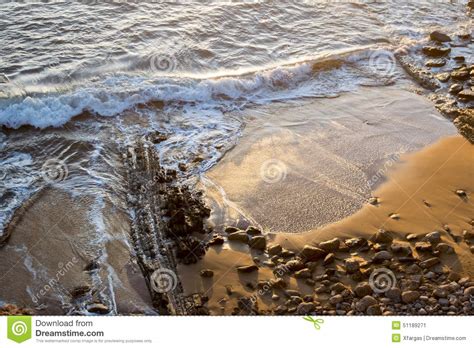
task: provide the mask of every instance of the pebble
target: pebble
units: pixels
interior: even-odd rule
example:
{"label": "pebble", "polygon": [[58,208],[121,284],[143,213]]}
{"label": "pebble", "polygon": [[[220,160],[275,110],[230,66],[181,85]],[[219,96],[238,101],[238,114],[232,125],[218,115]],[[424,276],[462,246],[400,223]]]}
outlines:
{"label": "pebble", "polygon": [[373,297],[369,295],[365,296],[357,302],[355,306],[358,311],[365,312],[367,309],[369,307],[377,304],[377,300]]}
{"label": "pebble", "polygon": [[452,94],[457,94],[463,90],[463,85],[459,84],[453,84],[449,89],[449,93]]}
{"label": "pebble", "polygon": [[420,297],[420,293],[417,291],[408,290],[410,291],[406,291],[402,292],[401,297],[403,302],[409,304],[409,303],[413,303],[415,301]]}
{"label": "pebble", "polygon": [[429,233],[424,237],[424,241],[425,240],[432,244],[436,244],[440,242],[441,240],[441,236],[440,232],[436,231]]}
{"label": "pebble", "polygon": [[201,277],[208,278],[210,278],[214,276],[214,272],[212,270],[208,269],[202,269],[200,273]]}
{"label": "pebble", "polygon": [[295,273],[295,278],[300,279],[311,278],[312,274],[310,270],[307,268],[305,268],[300,270],[296,272]]}
{"label": "pebble", "polygon": [[268,246],[267,250],[269,255],[273,256],[274,255],[279,255],[282,251],[283,250],[281,245],[277,244],[273,244],[273,245]]}
{"label": "pebble", "polygon": [[335,238],[324,242],[319,243],[319,247],[327,252],[334,252],[338,251],[340,245],[340,241],[339,238]]}
{"label": "pebble", "polygon": [[386,260],[391,260],[393,256],[391,252],[387,251],[378,251],[374,256],[372,260],[372,262],[377,263],[381,263]]}
{"label": "pebble", "polygon": [[345,259],[345,268],[346,270],[349,274],[357,272],[360,268],[360,264],[358,260],[353,258],[347,258],[349,259]]}
{"label": "pebble", "polygon": [[324,258],[323,265],[327,265],[333,263],[335,260],[335,255],[332,253],[330,253]]}
{"label": "pebble", "polygon": [[342,295],[338,294],[333,296],[329,299],[330,304],[335,305],[342,302],[344,299]]}
{"label": "pebble", "polygon": [[359,283],[354,289],[354,292],[357,296],[361,298],[367,295],[371,295],[373,292],[372,288],[371,287],[368,282],[361,282],[363,283]]}
{"label": "pebble", "polygon": [[384,230],[379,230],[374,236],[373,234],[372,240],[377,243],[391,243],[393,240],[393,238],[389,232]]}
{"label": "pebble", "polygon": [[437,257],[433,257],[428,259],[427,259],[421,262],[420,263],[420,267],[425,268],[430,268],[439,263],[440,263],[440,259]]}
{"label": "pebble", "polygon": [[327,253],[326,251],[320,248],[308,245],[305,245],[302,250],[300,254],[300,255],[304,260],[309,261],[315,261],[321,259],[325,257]]}

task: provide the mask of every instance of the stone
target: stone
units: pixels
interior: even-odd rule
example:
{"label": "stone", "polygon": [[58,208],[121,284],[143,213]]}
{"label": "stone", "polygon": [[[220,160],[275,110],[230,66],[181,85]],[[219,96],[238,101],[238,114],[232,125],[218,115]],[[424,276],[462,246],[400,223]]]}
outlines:
{"label": "stone", "polygon": [[369,306],[366,311],[367,314],[370,315],[381,315],[382,313],[380,306],[377,304],[375,305]]}
{"label": "stone", "polygon": [[420,267],[425,268],[425,269],[430,268],[434,266],[439,263],[440,263],[440,259],[437,257],[433,257],[428,259],[427,259],[421,262],[420,263]]}
{"label": "stone", "polygon": [[246,233],[251,236],[261,235],[263,233],[260,230],[255,227],[251,226],[247,228]]}
{"label": "stone", "polygon": [[464,240],[469,240],[474,239],[474,232],[466,230],[463,231],[463,236]]}
{"label": "stone", "polygon": [[372,262],[377,263],[381,263],[386,260],[391,260],[393,256],[391,252],[387,251],[378,251],[374,256],[372,260]]}
{"label": "stone", "polygon": [[430,39],[434,41],[441,42],[447,42],[451,41],[451,38],[446,34],[439,31],[434,31],[430,33]]}
{"label": "stone", "polygon": [[347,289],[345,285],[340,282],[338,282],[334,284],[330,287],[331,292],[338,293],[339,293]]}
{"label": "stone", "polygon": [[407,240],[410,241],[416,240],[418,237],[416,234],[408,234],[406,237]]}
{"label": "stone", "polygon": [[361,282],[363,283],[359,283],[354,289],[354,293],[358,296],[357,297],[361,298],[365,296],[370,295],[373,293],[372,287],[366,282]]}
{"label": "stone", "polygon": [[441,74],[437,74],[436,77],[439,81],[444,83],[448,81],[450,78],[450,73],[439,73]]}
{"label": "stone", "polygon": [[466,69],[458,69],[460,70],[456,70],[452,71],[450,75],[451,79],[459,81],[464,81],[469,79],[469,71]]}
{"label": "stone", "polygon": [[335,254],[331,253],[327,254],[323,261],[323,265],[327,265],[333,263],[335,260]]}
{"label": "stone", "polygon": [[320,248],[308,245],[305,245],[302,250],[300,254],[301,257],[306,261],[316,261],[325,257],[327,253],[326,251]]}
{"label": "stone", "polygon": [[405,256],[412,255],[412,250],[410,246],[399,243],[393,243],[390,248],[392,252],[398,255],[403,255]]}
{"label": "stone", "polygon": [[335,295],[329,298],[329,302],[331,305],[335,305],[339,303],[343,302],[344,299],[342,295],[338,294],[336,295]]}
{"label": "stone", "polygon": [[439,243],[436,248],[437,249],[434,249],[443,254],[452,254],[455,252],[453,247],[445,243]]}
{"label": "stone", "polygon": [[420,293],[417,291],[411,290],[406,291],[402,292],[401,297],[403,302],[409,304],[414,302],[420,297]]}
{"label": "stone", "polygon": [[265,250],[266,246],[266,240],[264,236],[255,236],[251,238],[249,242],[249,246],[254,249],[263,250]]}
{"label": "stone", "polygon": [[227,226],[229,227],[226,227],[224,231],[229,234],[232,233],[240,231],[240,229],[236,227],[231,226]]}
{"label": "stone", "polygon": [[429,233],[425,235],[424,240],[427,241],[433,245],[438,244],[441,240],[441,235],[439,231],[436,231]]}
{"label": "stone", "polygon": [[240,231],[242,232],[234,232],[228,235],[228,240],[231,241],[236,241],[244,243],[248,243],[249,238],[246,232]]}
{"label": "stone", "polygon": [[432,249],[432,245],[430,243],[426,242],[418,242],[416,243],[415,244],[415,249],[420,252],[430,252]]}
{"label": "stone", "polygon": [[306,268],[305,267],[304,263],[300,260],[290,260],[285,264],[285,268],[292,272],[298,271],[304,268]]}
{"label": "stone", "polygon": [[353,258],[349,258],[345,260],[345,266],[347,273],[351,274],[356,272],[359,270],[360,266],[360,264],[358,260]]}
{"label": "stone", "polygon": [[210,278],[214,276],[214,272],[212,270],[208,269],[202,269],[200,273],[201,277],[208,278]]}
{"label": "stone", "polygon": [[379,198],[377,197],[371,197],[368,199],[368,203],[372,205],[377,206],[379,203]]}
{"label": "stone", "polygon": [[312,302],[301,302],[297,307],[296,313],[299,315],[306,315],[311,313],[315,311],[316,307],[316,305]]}
{"label": "stone", "polygon": [[281,254],[281,253],[283,249],[281,245],[277,244],[271,244],[273,245],[269,245],[267,249],[268,253],[268,254],[272,256]]}
{"label": "stone", "polygon": [[276,294],[273,294],[272,296],[272,300],[275,301],[279,301],[280,300],[280,296]]}
{"label": "stone", "polygon": [[451,51],[452,50],[448,47],[429,46],[425,46],[422,48],[422,52],[426,55],[432,57],[439,57],[448,55]]}
{"label": "stone", "polygon": [[474,101],[474,92],[473,90],[469,90],[465,89],[458,93],[458,97],[468,101]]}
{"label": "stone", "polygon": [[223,237],[221,236],[214,236],[208,243],[209,246],[223,245],[225,241]]}
{"label": "stone", "polygon": [[465,62],[465,57],[463,56],[454,56],[453,58],[457,63],[461,63]]}
{"label": "stone", "polygon": [[463,293],[464,293],[465,296],[474,296],[474,286],[469,286],[471,287],[466,288]]}
{"label": "stone", "polygon": [[431,59],[429,60],[424,64],[428,67],[441,67],[445,65],[446,64],[446,60],[441,58],[437,58],[439,59]]}
{"label": "stone", "polygon": [[276,289],[284,289],[288,286],[287,285],[286,281],[282,278],[275,278],[275,279],[270,281],[272,287]]}
{"label": "stone", "polygon": [[356,248],[364,247],[365,246],[368,244],[366,239],[362,238],[349,238],[351,239],[346,239],[345,242],[344,242],[347,247],[351,249]]}
{"label": "stone", "polygon": [[319,247],[327,252],[336,252],[339,248],[340,244],[340,240],[337,238],[333,238],[333,239],[323,242],[322,241],[319,245]]}
{"label": "stone", "polygon": [[361,312],[365,312],[367,309],[369,307],[377,304],[377,300],[373,297],[369,295],[368,295],[366,296],[365,296],[357,302],[355,306],[357,310]]}
{"label": "stone", "polygon": [[374,234],[372,238],[372,241],[377,242],[375,243],[387,244],[391,243],[393,240],[393,238],[390,232],[384,230],[380,230]]}
{"label": "stone", "polygon": [[386,291],[385,294],[386,297],[396,302],[400,301],[401,297],[401,290],[397,287],[392,287],[392,288]]}
{"label": "stone", "polygon": [[110,311],[110,309],[105,305],[101,303],[93,303],[86,306],[88,312],[93,313],[104,314],[108,314]]}
{"label": "stone", "polygon": [[311,278],[312,274],[310,270],[307,268],[305,268],[300,270],[296,272],[295,273],[295,278],[300,279],[302,279]]}
{"label": "stone", "polygon": [[237,271],[241,273],[250,273],[256,271],[258,271],[259,268],[255,265],[248,265],[244,266],[239,266],[237,267]]}
{"label": "stone", "polygon": [[452,94],[457,94],[463,90],[463,85],[455,83],[456,84],[451,85],[449,89],[449,93]]}

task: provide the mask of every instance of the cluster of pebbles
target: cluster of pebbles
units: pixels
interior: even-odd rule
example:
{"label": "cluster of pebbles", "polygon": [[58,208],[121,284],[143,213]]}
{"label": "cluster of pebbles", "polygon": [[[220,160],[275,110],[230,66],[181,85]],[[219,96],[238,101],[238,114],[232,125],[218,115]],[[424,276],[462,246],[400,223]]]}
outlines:
{"label": "cluster of pebbles", "polygon": [[[474,233],[465,230],[462,236],[454,236],[449,230],[432,232],[425,235],[410,234],[396,241],[397,234],[389,231],[380,230],[369,239],[361,238],[340,239],[336,238],[314,245],[305,245],[302,250],[296,253],[276,244],[267,244],[267,238],[256,228],[250,227],[245,231],[229,226],[226,231],[228,241],[247,244],[251,251],[259,253],[253,260],[252,264],[237,266],[234,271],[244,274],[257,272],[264,267],[272,269],[274,278],[245,284],[247,288],[255,290],[252,296],[235,298],[237,304],[232,313],[236,315],[274,314],[279,315],[300,315],[315,314],[338,315],[438,315],[465,315],[474,313],[474,282],[467,277],[462,277],[449,266],[450,256],[455,255],[455,250],[445,239],[473,248]],[[313,291],[304,294],[289,287],[291,277],[307,285]],[[259,309],[258,298],[270,300],[274,303],[270,308]],[[213,277],[214,273],[211,269],[202,269],[201,277]],[[227,291],[228,298],[238,296],[230,287]],[[224,243],[224,238],[217,235],[218,244]]]}

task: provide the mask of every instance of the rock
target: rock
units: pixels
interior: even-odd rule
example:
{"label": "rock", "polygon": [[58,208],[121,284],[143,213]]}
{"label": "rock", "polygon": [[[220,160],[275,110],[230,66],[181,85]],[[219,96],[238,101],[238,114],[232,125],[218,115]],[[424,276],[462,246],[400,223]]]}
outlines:
{"label": "rock", "polygon": [[306,244],[300,254],[301,257],[306,261],[316,261],[320,259],[325,257],[327,253],[326,251],[320,248],[311,246]]}
{"label": "rock", "polygon": [[373,235],[372,240],[373,241],[377,243],[386,244],[388,244],[392,242],[393,240],[393,238],[390,232],[383,230],[379,230],[378,232]]}
{"label": "rock", "polygon": [[266,246],[266,240],[264,236],[255,236],[250,239],[249,246],[254,249],[263,250],[265,250]]}
{"label": "rock", "polygon": [[356,272],[359,270],[360,266],[360,264],[358,260],[353,258],[349,258],[345,260],[345,266],[347,273],[351,274]]}
{"label": "rock", "polygon": [[425,235],[424,239],[433,245],[434,245],[438,244],[441,240],[441,236],[440,232],[436,231],[429,233],[426,235]]}
{"label": "rock", "polygon": [[437,74],[436,77],[439,81],[444,83],[448,81],[450,78],[450,73],[439,73],[441,74]]}
{"label": "rock", "polygon": [[389,251],[378,251],[374,256],[372,260],[372,262],[377,263],[381,263],[386,260],[391,260],[393,256]]}
{"label": "rock", "polygon": [[464,81],[469,79],[469,71],[465,69],[460,69],[458,70],[454,70],[450,75],[451,79],[459,81]]}
{"label": "rock", "polygon": [[474,296],[474,286],[471,286],[467,288],[464,291],[464,295],[467,296]]}
{"label": "rock", "polygon": [[331,292],[335,293],[339,293],[347,289],[345,285],[340,282],[338,282],[334,284],[330,287]]}
{"label": "rock", "polygon": [[272,244],[274,245],[269,245],[267,249],[269,255],[274,256],[272,255],[277,255],[281,254],[282,250],[283,250],[281,245],[277,244]]}
{"label": "rock", "polygon": [[202,269],[200,273],[201,277],[208,278],[210,278],[214,276],[214,272],[212,270],[208,269]]}
{"label": "rock", "polygon": [[437,58],[439,59],[431,59],[429,60],[424,64],[428,67],[441,67],[445,65],[446,64],[446,60],[441,58]]}
{"label": "rock", "polygon": [[319,247],[327,252],[336,252],[339,248],[340,244],[340,240],[337,238],[333,238],[333,239],[323,242],[322,241],[319,245]]}
{"label": "rock", "polygon": [[260,230],[252,226],[251,226],[247,228],[246,233],[251,236],[261,235],[263,233]]}
{"label": "rock", "polygon": [[300,260],[291,260],[287,262],[284,267],[290,271],[291,272],[299,271],[300,270],[304,268],[306,268],[305,267],[304,263]]}
{"label": "rock", "polygon": [[229,227],[226,227],[224,231],[228,234],[240,231],[240,229],[236,227],[231,226],[227,226]]}
{"label": "rock", "polygon": [[366,311],[367,314],[370,315],[381,315],[382,313],[380,306],[377,304],[375,305],[369,306]]}
{"label": "rock", "polygon": [[404,245],[400,243],[393,243],[390,248],[393,253],[400,255],[409,256],[407,255],[412,255],[412,250],[410,246],[408,245]]}
{"label": "rock", "polygon": [[453,247],[445,243],[439,243],[436,248],[437,249],[434,249],[443,254],[452,254],[455,252]]}
{"label": "rock", "polygon": [[439,57],[448,55],[451,51],[452,50],[448,47],[427,46],[426,46],[425,45],[422,49],[422,52],[426,55],[432,57]]}
{"label": "rock", "polygon": [[458,97],[463,99],[467,101],[474,101],[474,92],[473,90],[469,90],[465,89],[458,93]]}
{"label": "rock", "polygon": [[390,299],[396,302],[400,301],[401,297],[401,290],[397,287],[393,287],[385,292],[385,296]]}
{"label": "rock", "polygon": [[373,291],[370,285],[366,282],[361,282],[363,283],[359,283],[354,289],[354,293],[360,298],[364,297],[365,296],[370,295],[374,292]]}
{"label": "rock", "polygon": [[344,242],[347,247],[351,249],[356,248],[360,248],[366,246],[368,243],[366,239],[362,238],[349,238],[351,239],[346,239],[345,242]]}
{"label": "rock", "polygon": [[343,301],[344,299],[342,295],[338,294],[336,295],[335,295],[329,298],[329,302],[331,305],[335,305]]}
{"label": "rock", "polygon": [[216,236],[208,242],[208,244],[209,246],[222,245],[224,244],[224,238],[221,236]]}
{"label": "rock", "polygon": [[470,241],[468,240],[474,239],[474,232],[468,231],[469,230],[464,230],[463,232],[463,236],[464,240]]}
{"label": "rock", "polygon": [[315,311],[316,307],[316,305],[312,302],[301,302],[297,307],[296,313],[299,315],[306,315],[311,313]]}
{"label": "rock", "polygon": [[293,251],[289,250],[283,249],[280,256],[284,258],[290,258],[295,256],[295,253]]}
{"label": "rock", "polygon": [[259,268],[255,265],[249,265],[245,266],[239,266],[237,267],[237,271],[241,273],[252,273],[250,272],[258,271]]}
{"label": "rock", "polygon": [[327,265],[333,263],[335,260],[335,255],[333,253],[329,253],[328,256],[327,254],[323,261],[323,265]]}
{"label": "rock", "polygon": [[430,258],[421,262],[420,263],[420,267],[425,268],[430,268],[439,263],[440,261],[441,260],[437,257],[433,257],[431,258]]}
{"label": "rock", "polygon": [[300,270],[296,272],[295,273],[295,278],[300,279],[311,278],[312,274],[312,272],[307,268],[305,268]]}
{"label": "rock", "polygon": [[367,309],[369,307],[377,304],[377,300],[373,297],[369,295],[365,296],[357,302],[355,306],[358,311],[365,312]]}
{"label": "rock", "polygon": [[403,302],[408,304],[412,303],[418,299],[420,297],[420,293],[417,291],[407,290],[409,291],[406,291],[402,292],[401,297]]}
{"label": "rock", "polygon": [[272,300],[275,301],[279,301],[280,297],[279,295],[275,294],[272,295]]}
{"label": "rock", "polygon": [[104,314],[108,314],[110,311],[110,309],[105,305],[101,303],[93,303],[86,306],[88,312],[93,313]]}
{"label": "rock", "polygon": [[456,84],[458,83],[451,85],[449,89],[449,93],[452,94],[457,94],[463,90],[463,85],[461,84]]}
{"label": "rock", "polygon": [[244,243],[248,243],[249,238],[246,232],[240,231],[242,232],[234,232],[228,235],[228,240],[231,241],[236,241]]}
{"label": "rock", "polygon": [[430,33],[430,39],[434,41],[441,42],[450,42],[451,40],[451,38],[446,34],[439,31],[432,31],[434,32]]}
{"label": "rock", "polygon": [[465,57],[463,56],[456,56],[452,58],[458,63],[464,63],[465,61]]}
{"label": "rock", "polygon": [[379,198],[377,197],[371,197],[368,199],[368,203],[372,205],[377,206],[379,203]]}
{"label": "rock", "polygon": [[418,242],[416,243],[415,244],[415,249],[420,252],[430,252],[432,249],[432,245],[430,243],[426,242]]}

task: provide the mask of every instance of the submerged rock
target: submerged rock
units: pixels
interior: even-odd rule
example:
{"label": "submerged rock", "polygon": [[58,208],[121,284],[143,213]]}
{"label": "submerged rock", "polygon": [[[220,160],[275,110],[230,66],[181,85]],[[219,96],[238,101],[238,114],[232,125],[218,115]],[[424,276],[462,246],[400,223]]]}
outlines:
{"label": "submerged rock", "polygon": [[447,42],[451,41],[451,38],[446,34],[439,31],[434,31],[430,33],[430,39],[434,41],[441,42]]}

